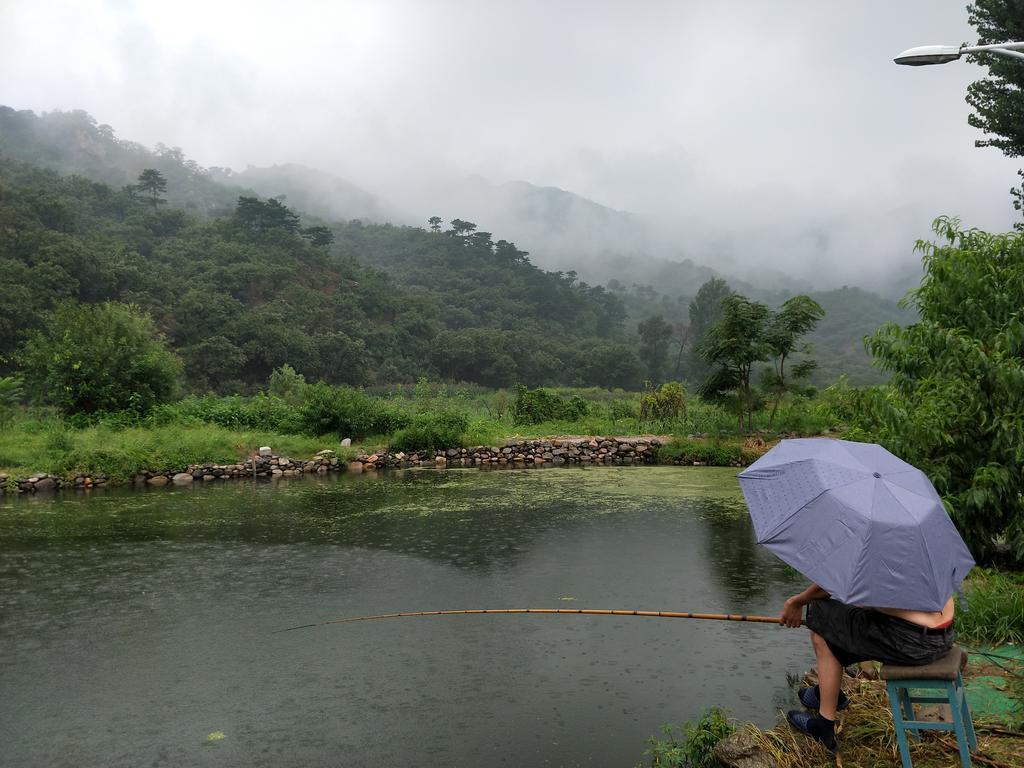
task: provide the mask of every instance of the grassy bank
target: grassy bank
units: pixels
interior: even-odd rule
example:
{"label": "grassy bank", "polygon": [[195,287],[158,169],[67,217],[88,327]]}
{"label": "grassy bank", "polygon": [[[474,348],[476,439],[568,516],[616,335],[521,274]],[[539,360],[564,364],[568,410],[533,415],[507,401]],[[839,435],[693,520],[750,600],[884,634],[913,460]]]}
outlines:
{"label": "grassy bank", "polygon": [[79,429],[72,428],[63,420],[43,414],[25,414],[0,434],[0,472],[15,478],[41,472],[63,477],[79,474],[103,475],[115,482],[124,482],[142,471],[181,468],[191,464],[210,463],[233,463],[257,450],[261,445],[270,445],[279,454],[307,458],[324,448],[342,449],[335,440],[255,430],[231,429],[212,424],[176,424],[160,426],[153,425],[120,427],[101,424]]}
{"label": "grassy bank", "polygon": [[966,611],[962,605],[956,619],[958,639],[963,643],[974,645],[1024,644],[1024,571],[1000,571],[992,569],[975,568],[965,583]]}
{"label": "grassy bank", "polygon": [[[737,429],[735,416],[719,405],[689,398],[673,413],[650,413],[642,406],[642,393],[585,389],[493,391],[422,384],[376,392],[302,384],[284,391],[247,397],[192,396],[154,408],[144,416],[123,412],[64,417],[51,409],[18,409],[0,428],[0,472],[16,478],[43,472],[61,477],[77,474],[103,475],[121,482],[144,470],[174,469],[191,464],[236,462],[262,445],[270,445],[276,453],[303,459],[326,447],[339,451],[342,438],[352,438],[355,447],[371,453],[395,446],[407,451],[503,444],[509,440],[575,435],[601,436],[676,435],[676,439],[659,451],[659,462],[734,466],[748,464],[760,454]],[[755,425],[764,432],[758,440],[771,440],[780,435],[819,434],[837,423],[825,398],[791,397],[771,422],[765,412]]]}

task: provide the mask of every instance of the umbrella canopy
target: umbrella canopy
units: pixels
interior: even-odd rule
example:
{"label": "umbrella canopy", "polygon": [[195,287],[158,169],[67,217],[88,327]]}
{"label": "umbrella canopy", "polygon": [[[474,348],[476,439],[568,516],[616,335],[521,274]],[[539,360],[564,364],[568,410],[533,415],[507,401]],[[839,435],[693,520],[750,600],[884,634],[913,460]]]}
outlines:
{"label": "umbrella canopy", "polygon": [[820,438],[783,440],[738,476],[760,544],[844,603],[869,607],[940,611],[975,563],[937,493],[925,474],[878,445]]}

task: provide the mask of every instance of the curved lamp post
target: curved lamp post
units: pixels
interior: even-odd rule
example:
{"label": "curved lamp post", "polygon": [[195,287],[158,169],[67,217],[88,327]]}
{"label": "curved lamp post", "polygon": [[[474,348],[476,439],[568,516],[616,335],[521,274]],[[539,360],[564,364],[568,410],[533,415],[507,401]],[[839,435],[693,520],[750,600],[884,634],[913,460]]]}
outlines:
{"label": "curved lamp post", "polygon": [[992,45],[974,46],[949,46],[935,45],[915,47],[904,51],[894,58],[895,63],[912,66],[920,66],[936,64],[942,64],[959,59],[963,54],[984,53],[994,53],[1024,60],[1024,42],[1009,42]]}

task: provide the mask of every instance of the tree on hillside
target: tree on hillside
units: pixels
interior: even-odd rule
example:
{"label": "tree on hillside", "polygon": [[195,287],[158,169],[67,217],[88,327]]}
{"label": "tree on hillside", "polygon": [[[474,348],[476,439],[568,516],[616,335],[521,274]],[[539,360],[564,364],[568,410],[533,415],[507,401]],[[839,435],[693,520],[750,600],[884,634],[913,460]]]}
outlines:
{"label": "tree on hillside", "polygon": [[256,197],[239,196],[235,213],[235,219],[242,228],[254,233],[260,234],[275,230],[279,230],[293,235],[298,233],[300,225],[299,217],[279,200],[272,197],[263,202]]}
{"label": "tree on hillside", "polygon": [[483,231],[475,231],[468,238],[470,244],[474,247],[489,251],[493,251],[492,233]]}
{"label": "tree on hillside", "polygon": [[515,244],[502,239],[495,244],[495,254],[500,261],[508,264],[519,263],[528,263],[528,252],[522,251],[517,248]]}
{"label": "tree on hillside", "polygon": [[710,375],[699,387],[699,394],[710,399],[731,403],[737,413],[740,429],[746,417],[748,431],[752,427],[752,414],[760,405],[760,397],[750,381],[754,365],[769,360],[770,348],[765,338],[766,325],[770,317],[770,309],[765,305],[734,293],[727,296],[721,303],[722,317],[710,326],[697,346],[697,352],[712,368]]}
{"label": "tree on hillside", "polygon": [[[990,77],[973,82],[969,87],[966,99],[975,112],[968,116],[969,124],[991,137],[974,142],[979,147],[995,147],[1009,157],[1024,157],[1024,67],[1020,60],[999,54],[982,54],[973,57],[980,63],[988,67]],[[1024,3],[1020,0],[978,0],[967,7],[970,22],[978,32],[978,45],[1024,40]],[[1024,186],[1011,189],[1015,209],[1024,211]],[[1024,180],[1024,169],[1017,172]],[[1024,223],[1018,223],[1017,228],[1024,227]]]}
{"label": "tree on hillside", "polygon": [[137,180],[137,189],[150,195],[148,202],[153,206],[155,212],[158,205],[166,203],[166,200],[159,197],[159,195],[167,191],[167,180],[158,170],[149,168],[142,171]]}
{"label": "tree on hillside", "polygon": [[765,340],[771,352],[774,367],[767,372],[765,383],[775,396],[770,419],[770,424],[774,419],[781,399],[794,383],[804,379],[811,374],[818,363],[808,359],[800,361],[787,373],[786,364],[793,353],[810,352],[810,345],[801,341],[802,337],[813,330],[825,313],[818,303],[804,294],[787,300],[769,319],[765,331]]}
{"label": "tree on hillside", "polygon": [[637,328],[640,338],[640,345],[638,355],[647,368],[647,378],[654,383],[661,383],[664,378],[670,340],[672,335],[672,326],[658,314],[640,323]]}
{"label": "tree on hillside", "polygon": [[902,328],[890,322],[866,342],[878,365],[892,375],[887,389],[869,396],[866,406],[875,423],[868,424],[887,448],[925,471],[947,504],[967,544],[978,559],[991,559],[1005,549],[1017,563],[1024,563],[1024,409],[1024,234],[990,234],[976,230],[961,230],[958,220],[941,218],[932,225],[941,242],[919,242],[916,247],[923,255],[926,276],[906,301],[920,311],[920,321]]}
{"label": "tree on hillside", "polygon": [[710,371],[708,364],[696,350],[708,329],[722,317],[722,301],[732,293],[727,281],[719,278],[714,278],[701,285],[696,296],[689,304],[689,342],[691,346],[691,354],[689,355],[687,375],[688,380],[695,382],[705,379]]}
{"label": "tree on hillside", "polygon": [[437,216],[432,216],[428,218],[428,222],[431,231],[436,233],[440,231],[442,221],[441,217]]}
{"label": "tree on hillside", "polygon": [[691,327],[688,324],[681,322],[672,323],[672,334],[671,341],[678,345],[675,364],[673,372],[673,376],[677,378],[680,376],[684,353],[690,340]]}
{"label": "tree on hillside", "polygon": [[313,245],[320,247],[329,247],[334,241],[334,235],[328,227],[324,226],[312,226],[302,230],[301,236]]}
{"label": "tree on hillside", "polygon": [[450,235],[458,237],[464,237],[475,231],[477,227],[474,223],[456,218],[451,221],[451,228],[448,232]]}
{"label": "tree on hillside", "polygon": [[168,400],[177,388],[181,371],[181,362],[167,347],[157,332],[150,316],[133,306],[110,302],[99,304],[80,304],[69,302],[61,305],[49,316],[42,330],[30,333],[20,355],[28,389],[39,401],[57,406],[66,413],[130,410],[143,414],[154,405]]}

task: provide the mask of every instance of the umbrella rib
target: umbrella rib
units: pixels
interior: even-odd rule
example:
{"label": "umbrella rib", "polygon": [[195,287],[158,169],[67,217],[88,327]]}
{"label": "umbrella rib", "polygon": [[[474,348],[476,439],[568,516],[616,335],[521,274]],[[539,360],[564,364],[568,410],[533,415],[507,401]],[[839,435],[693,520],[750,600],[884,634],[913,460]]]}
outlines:
{"label": "umbrella rib", "polygon": [[[922,547],[930,569],[932,578],[929,580],[937,589],[941,582],[935,567],[935,562],[931,552],[928,537],[924,534],[921,538]],[[945,607],[943,606],[938,609],[941,610]]]}

